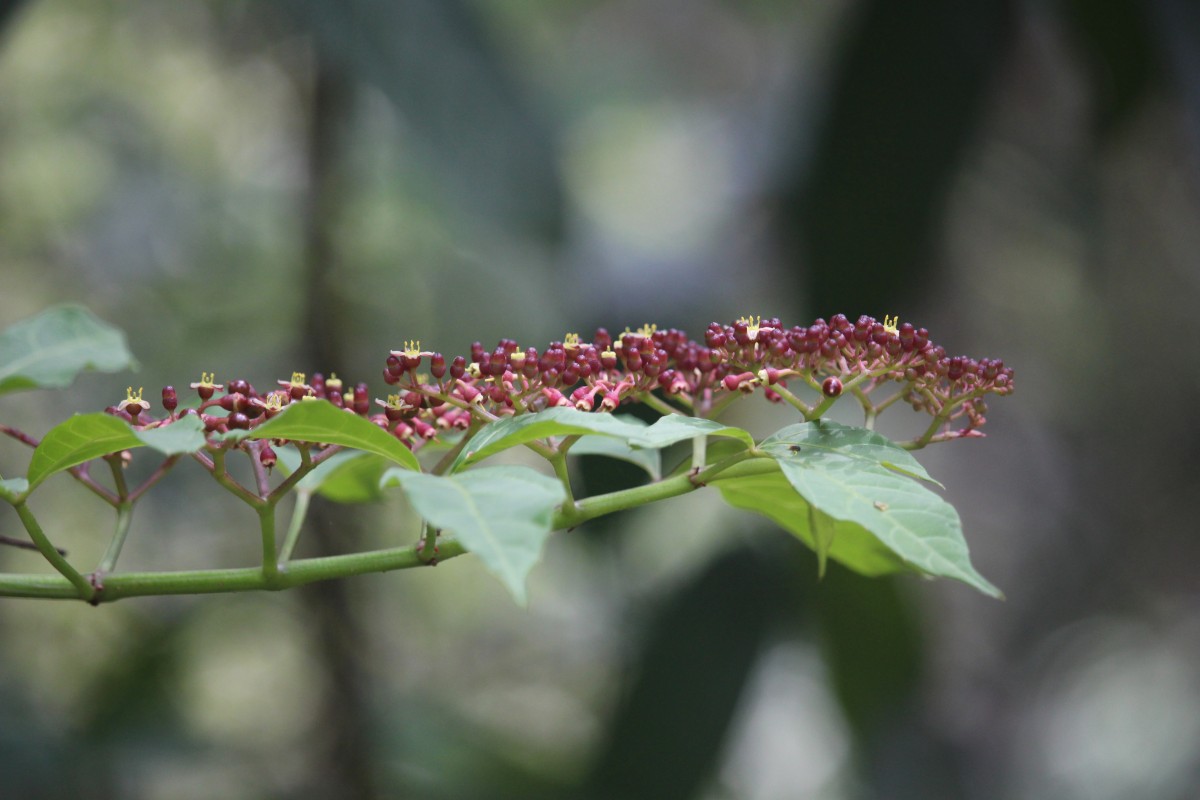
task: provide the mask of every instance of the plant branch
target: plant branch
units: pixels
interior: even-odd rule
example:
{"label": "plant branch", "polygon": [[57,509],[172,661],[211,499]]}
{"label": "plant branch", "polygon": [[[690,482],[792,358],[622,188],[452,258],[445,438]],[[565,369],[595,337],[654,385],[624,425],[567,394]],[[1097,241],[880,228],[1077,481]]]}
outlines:
{"label": "plant branch", "polygon": [[13,506],[36,547],[51,565],[67,580],[74,590],[73,596],[86,600],[92,600],[96,593],[95,587],[64,558],[45,535],[35,517],[23,500]]}

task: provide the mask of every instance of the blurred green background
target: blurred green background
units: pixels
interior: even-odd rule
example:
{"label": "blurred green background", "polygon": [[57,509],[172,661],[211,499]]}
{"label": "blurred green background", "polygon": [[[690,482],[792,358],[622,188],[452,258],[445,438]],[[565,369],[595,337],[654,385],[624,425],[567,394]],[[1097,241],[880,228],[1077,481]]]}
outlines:
{"label": "blurred green background", "polygon": [[[1193,327],[1200,286],[1200,8],[1185,0],[731,2],[718,0],[156,2],[0,1],[0,326],[62,301],[80,302],[127,331],[142,368],[136,375],[86,376],[70,392],[10,395],[0,408],[3,421],[39,435],[70,412],[101,410],[135,386],[187,385],[203,370],[260,383],[330,368],[381,393],[385,353],[410,337],[449,354],[505,336],[538,347],[568,331],[656,323],[701,333],[706,323],[756,313],[798,324],[818,316],[899,313],[953,352],[1003,358],[1017,369],[1017,394],[992,404],[990,438],[934,447],[920,455],[960,511],[977,567],[1009,595],[999,604],[954,583],[864,579],[837,569],[818,583],[814,557],[770,524],[694,494],[553,537],[522,611],[469,556],[435,569],[366,577],[279,594],[128,600],[102,607],[24,600],[0,601],[0,797],[42,798],[512,798],[825,800],[889,798],[1188,800],[1200,796],[1200,585],[1196,580],[1200,356]],[[184,467],[142,505],[120,566],[124,570],[256,563],[254,519]],[[412,540],[399,500],[360,509],[321,507],[301,554]],[[107,539],[94,498],[62,479],[38,493],[43,524],[81,566],[96,562]],[[622,468],[586,463],[577,478],[592,492],[638,479]],[[765,434],[788,416],[759,405],[738,421]],[[28,451],[0,442],[0,474],[22,473]],[[0,567],[42,570],[38,555],[5,548]],[[17,533],[15,515],[0,509],[0,533]]]}

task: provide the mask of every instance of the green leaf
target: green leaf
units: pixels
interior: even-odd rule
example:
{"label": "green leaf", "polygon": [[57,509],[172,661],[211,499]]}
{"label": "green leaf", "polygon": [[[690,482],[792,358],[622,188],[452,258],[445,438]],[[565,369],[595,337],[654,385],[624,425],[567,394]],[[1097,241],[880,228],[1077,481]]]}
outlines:
{"label": "green leaf", "polygon": [[724,425],[712,420],[675,414],[662,416],[637,436],[630,438],[630,444],[637,447],[656,448],[663,448],[675,443],[705,435],[710,436],[734,438],[744,443],[749,447],[755,446],[751,434],[742,429]]}
{"label": "green leaf", "polygon": [[828,556],[863,574],[878,574],[906,567],[930,575],[958,579],[993,597],[1003,595],[972,567],[956,509],[914,478],[935,482],[908,452],[873,432],[824,421],[789,426],[763,441],[758,448],[776,460],[781,472],[714,480],[727,501],[737,507],[753,510],[772,518],[797,535],[816,551],[819,559]]}
{"label": "green leaf", "polygon": [[414,509],[432,526],[452,533],[471,551],[478,555],[486,567],[506,585],[518,603],[526,603],[526,576],[540,557],[544,543],[551,530],[554,509],[566,496],[558,481],[525,467],[498,466],[481,468],[450,476],[440,476],[389,469],[383,479],[384,485],[401,484]]}
{"label": "green leaf", "polygon": [[29,487],[28,481],[24,478],[12,478],[8,479],[0,479],[0,499],[10,503],[15,502],[18,498],[26,493]]}
{"label": "green leaf", "polygon": [[[358,450],[342,450],[328,457],[311,472],[298,482],[296,490],[319,494],[335,502],[344,503],[362,503],[376,501],[382,497],[380,482],[383,473],[388,469],[390,461],[378,455]],[[278,462],[285,474],[290,474],[298,468],[301,462],[300,454],[292,447],[277,450]]]}
{"label": "green leaf", "polygon": [[643,427],[607,413],[582,411],[567,407],[556,407],[539,412],[507,417],[486,425],[468,442],[451,467],[450,473],[501,451],[539,439],[556,436],[595,434],[615,437],[627,441],[641,432]]}
{"label": "green leaf", "polygon": [[655,449],[635,448],[618,439],[600,435],[588,435],[582,437],[571,446],[569,452],[570,456],[594,455],[620,459],[633,464],[646,471],[653,481],[661,480],[661,452]]}
{"label": "green leaf", "polygon": [[849,426],[826,420],[818,420],[814,422],[793,424],[781,429],[760,442],[759,449],[774,456],[807,458],[827,453],[835,453],[840,456],[857,459],[865,464],[878,465],[934,484],[942,488],[942,484],[932,478],[910,452],[900,447],[885,437],[867,429]]}
{"label": "green leaf", "polygon": [[192,453],[204,448],[206,444],[203,421],[196,415],[187,415],[167,425],[143,430],[133,430],[135,436],[144,444],[169,456]]}
{"label": "green leaf", "polygon": [[875,576],[912,569],[905,562],[862,526],[826,517],[832,525],[832,531],[824,530],[822,538],[827,544],[821,546],[814,536],[809,516],[810,505],[791,486],[780,470],[767,473],[731,478],[719,478],[712,483],[731,506],[755,512],[767,517],[795,535],[819,555],[823,548],[828,557],[861,574]]}
{"label": "green leaf", "polygon": [[[908,452],[873,432],[824,421],[789,426],[760,444],[758,448],[776,459],[785,478],[800,496],[824,514],[840,522],[855,523],[871,533],[903,561],[926,574],[960,580],[991,596],[1002,597],[1000,592],[972,567],[958,514],[952,506],[913,478],[933,481]],[[834,557],[837,545],[836,537],[828,553]]]}
{"label": "green leaf", "polygon": [[142,446],[143,442],[124,421],[105,413],[92,413],[73,416],[50,430],[33,453],[28,475],[30,489],[35,488],[48,477],[94,458],[123,450]]}
{"label": "green leaf", "polygon": [[280,439],[323,444],[334,444],[374,453],[411,470],[419,470],[420,466],[413,452],[393,436],[366,419],[344,409],[340,409],[325,400],[308,400],[287,405],[277,416],[248,432],[238,432],[238,436],[227,436],[222,438]]}
{"label": "green leaf", "polygon": [[78,306],[62,306],[50,309],[34,317],[11,326],[0,334],[0,394],[19,390],[39,388],[61,388],[69,385],[79,372],[88,369],[111,372],[135,368],[137,363],[129,352],[122,332],[98,319],[86,309]]}

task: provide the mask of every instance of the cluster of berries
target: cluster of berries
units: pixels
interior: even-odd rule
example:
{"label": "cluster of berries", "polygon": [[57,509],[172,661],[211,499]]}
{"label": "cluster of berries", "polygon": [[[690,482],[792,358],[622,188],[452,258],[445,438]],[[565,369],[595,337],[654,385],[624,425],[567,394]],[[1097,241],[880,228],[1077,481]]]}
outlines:
{"label": "cluster of berries", "polygon": [[[784,327],[778,319],[741,319],[728,325],[710,324],[701,343],[690,339],[683,331],[650,325],[613,337],[605,328],[598,329],[588,343],[571,333],[540,351],[503,338],[493,350],[473,343],[469,358],[421,350],[417,341],[389,354],[382,377],[396,392],[372,404],[366,383],[347,388],[335,377],[295,375],[264,396],[242,379],[220,386],[207,374],[191,386],[202,400],[197,412],[210,432],[251,428],[293,402],[319,397],[374,421],[414,449],[445,430],[465,430],[473,421],[564,406],[587,411],[613,411],[626,402],[649,402],[663,409],[673,404],[703,417],[734,397],[761,389],[768,401],[793,403],[808,418],[821,405],[849,390],[871,415],[899,399],[947,425],[943,438],[981,435],[987,394],[1005,395],[1013,390],[1013,371],[998,360],[951,357],[930,341],[928,331],[894,319],[862,316],[853,322],[842,314],[805,326]],[[150,406],[138,391],[108,411],[141,425],[160,424],[144,417]],[[789,381],[804,383],[821,394],[817,406],[808,405],[788,390]],[[874,405],[868,395],[889,382],[900,386],[888,399]],[[174,388],[163,389],[163,406],[174,420],[178,404]]]}

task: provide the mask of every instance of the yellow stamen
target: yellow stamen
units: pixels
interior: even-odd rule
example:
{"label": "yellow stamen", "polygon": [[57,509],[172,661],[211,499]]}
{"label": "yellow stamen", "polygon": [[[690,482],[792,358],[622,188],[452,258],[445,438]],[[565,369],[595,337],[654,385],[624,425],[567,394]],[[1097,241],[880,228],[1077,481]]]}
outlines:
{"label": "yellow stamen", "polygon": [[265,403],[267,410],[274,411],[278,411],[282,409],[285,399],[289,396],[282,390],[277,390],[269,393],[266,398]]}
{"label": "yellow stamen", "polygon": [[294,372],[293,371],[290,382],[292,386],[304,386],[306,379],[306,373]]}
{"label": "yellow stamen", "polygon": [[746,316],[739,319],[738,322],[746,325],[748,338],[752,341],[756,341],[759,332],[761,327],[761,316],[755,317]]}
{"label": "yellow stamen", "polygon": [[211,387],[215,385],[215,373],[202,372],[201,380],[198,385],[202,386]]}
{"label": "yellow stamen", "polygon": [[404,343],[404,355],[410,358],[415,358],[421,356],[420,341],[418,340],[409,340]]}
{"label": "yellow stamen", "polygon": [[657,330],[657,324],[646,324],[637,330],[638,335],[648,338],[652,336]]}
{"label": "yellow stamen", "polygon": [[140,387],[136,394],[133,392],[132,387],[127,387],[127,392],[126,403],[141,403],[143,400],[143,393],[144,387]]}
{"label": "yellow stamen", "polygon": [[898,328],[899,320],[898,315],[891,317],[885,315],[883,322],[885,333],[894,334],[898,333]]}
{"label": "yellow stamen", "polygon": [[579,333],[568,333],[565,334],[563,343],[564,349],[573,350],[578,348],[581,344]]}

